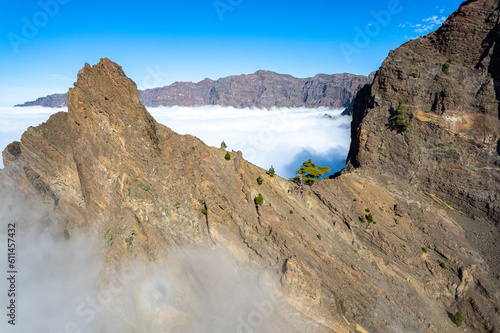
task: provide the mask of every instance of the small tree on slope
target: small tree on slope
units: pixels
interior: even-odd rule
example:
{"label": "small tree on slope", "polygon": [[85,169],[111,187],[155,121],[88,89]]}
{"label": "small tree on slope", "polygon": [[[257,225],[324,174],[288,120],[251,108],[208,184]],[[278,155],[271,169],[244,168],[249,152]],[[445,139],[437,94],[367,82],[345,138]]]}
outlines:
{"label": "small tree on slope", "polygon": [[325,173],[331,173],[331,168],[324,166],[318,166],[310,159],[304,162],[299,171],[295,171],[298,176],[289,179],[298,184],[301,184],[302,181],[306,183],[306,184],[310,184],[314,183],[318,181],[318,179],[322,178]]}

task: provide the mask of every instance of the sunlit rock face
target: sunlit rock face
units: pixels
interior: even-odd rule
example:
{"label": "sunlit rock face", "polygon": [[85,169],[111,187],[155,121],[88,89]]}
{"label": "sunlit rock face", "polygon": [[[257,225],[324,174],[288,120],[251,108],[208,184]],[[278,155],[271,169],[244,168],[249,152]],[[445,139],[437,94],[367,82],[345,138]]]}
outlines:
{"label": "sunlit rock face", "polygon": [[[141,104],[135,84],[125,76],[121,67],[107,59],[83,68],[68,95],[68,113],[54,114],[46,124],[26,130],[20,143],[14,143],[3,152],[5,168],[0,174],[3,195],[13,187],[45,207],[44,219],[32,225],[53,229],[55,239],[84,232],[97,246],[95,257],[102,264],[95,285],[102,291],[123,281],[125,296],[105,297],[100,304],[130,330],[216,332],[224,331],[263,332],[453,332],[458,328],[451,318],[460,308],[464,327],[471,332],[499,331],[499,307],[498,252],[491,245],[500,235],[492,222],[497,221],[498,169],[494,129],[498,127],[498,101],[489,63],[496,63],[497,51],[488,41],[496,41],[498,4],[491,1],[468,1],[445,24],[451,31],[441,30],[425,38],[404,45],[390,54],[372,84],[360,92],[354,104],[352,139],[347,170],[335,177],[304,188],[277,176],[273,177],[245,160],[239,152],[229,152],[231,159],[225,160],[226,151],[209,147],[190,135],[180,135],[157,123]],[[451,26],[465,17],[473,30],[483,36],[484,71],[469,61],[477,52],[453,60],[447,70],[446,43],[469,43],[456,39]],[[399,133],[387,127],[390,109],[398,106],[398,99],[402,99],[410,116],[410,130]],[[464,106],[461,110],[447,94],[434,94],[444,84],[459,89]],[[459,88],[460,71],[465,71],[468,77]],[[257,195],[262,194],[263,205],[255,204]]]}
{"label": "sunlit rock face", "polygon": [[[168,86],[143,90],[140,91],[140,99],[143,104],[149,107],[168,106],[200,106],[209,105],[230,106],[238,108],[306,107],[310,108],[325,107],[334,109],[346,107],[352,100],[357,88],[373,81],[373,73],[369,76],[349,74],[348,73],[327,75],[321,74],[308,78],[296,78],[290,75],[280,74],[270,71],[261,70],[252,74],[244,75],[237,75],[221,78],[217,80],[206,79],[196,83],[190,82],[176,82]],[[63,107],[67,105],[67,94],[53,94],[45,97],[41,97],[34,101],[26,102],[17,106],[30,106]]]}

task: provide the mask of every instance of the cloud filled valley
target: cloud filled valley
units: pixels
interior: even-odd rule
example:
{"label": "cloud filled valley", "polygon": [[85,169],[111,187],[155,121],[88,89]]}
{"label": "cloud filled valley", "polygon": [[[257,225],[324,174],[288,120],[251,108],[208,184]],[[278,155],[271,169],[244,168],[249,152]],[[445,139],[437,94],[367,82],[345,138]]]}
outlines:
{"label": "cloud filled valley", "polygon": [[[223,140],[228,146],[228,150],[242,151],[245,159],[265,169],[273,165],[278,175],[286,178],[295,176],[295,172],[305,160],[312,158],[317,164],[331,167],[333,172],[341,170],[344,166],[350,143],[350,117],[340,115],[343,109],[333,110],[326,108],[310,109],[306,108],[282,109],[237,109],[232,107],[210,106],[201,107],[161,107],[148,109],[156,120],[181,134],[190,134],[199,138],[208,145],[218,147]],[[38,107],[13,108],[2,107],[0,111],[0,121],[3,125],[0,129],[0,145],[2,149],[11,142],[19,139],[28,126],[35,126],[47,120],[50,114],[66,110],[65,108],[57,109]]]}

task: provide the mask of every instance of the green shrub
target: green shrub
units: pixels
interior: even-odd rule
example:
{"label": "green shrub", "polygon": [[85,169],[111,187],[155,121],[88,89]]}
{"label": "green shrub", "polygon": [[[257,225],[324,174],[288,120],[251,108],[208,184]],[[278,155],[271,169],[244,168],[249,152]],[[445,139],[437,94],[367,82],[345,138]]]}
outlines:
{"label": "green shrub", "polygon": [[125,238],[125,243],[130,244],[132,243],[133,237],[131,236],[127,238]]}
{"label": "green shrub", "polygon": [[202,214],[207,215],[207,211],[204,207],[203,209],[201,209]]}
{"label": "green shrub", "polygon": [[225,160],[227,161],[231,160],[231,156],[229,152],[226,152],[225,156]]}
{"label": "green shrub", "polygon": [[292,214],[293,214],[293,210],[290,210],[289,213]]}
{"label": "green shrub", "polygon": [[460,327],[462,323],[462,315],[460,310],[458,310],[454,316],[455,324],[458,326],[456,327]]}
{"label": "green shrub", "polygon": [[105,101],[106,100],[108,100],[110,99],[106,96],[104,96]]}
{"label": "green shrub", "polygon": [[273,167],[273,166],[272,164],[268,171],[268,174],[272,177],[274,177],[275,173],[275,171]]}
{"label": "green shrub", "polygon": [[360,216],[359,219],[361,223],[366,223],[364,216]]}
{"label": "green shrub", "polygon": [[257,179],[258,185],[262,185],[263,181],[263,180],[260,175]]}
{"label": "green shrub", "polygon": [[317,238],[321,241],[322,238],[320,234],[319,235],[318,233]]}
{"label": "green shrub", "polygon": [[258,206],[262,205],[264,200],[263,197],[261,193],[259,193],[257,197],[256,196],[254,200],[256,205],[257,206]]}
{"label": "green shrub", "polygon": [[109,245],[113,245],[114,241],[113,240],[113,235],[110,229],[108,229],[105,233],[105,238],[107,242]]}
{"label": "green shrub", "polygon": [[367,215],[366,216],[368,223],[372,223],[374,222],[373,217],[371,213],[370,213]]}
{"label": "green shrub", "polygon": [[358,200],[355,198],[352,200],[355,202]]}
{"label": "green shrub", "polygon": [[177,200],[176,200],[173,206],[177,209],[181,207],[181,203]]}
{"label": "green shrub", "polygon": [[445,263],[443,261],[440,265],[442,269],[446,269],[447,268]]}
{"label": "green shrub", "polygon": [[365,212],[370,213],[370,209],[366,208],[365,211]]}
{"label": "green shrub", "polygon": [[391,127],[396,130],[400,133],[404,131],[410,127],[410,123],[406,108],[405,108],[403,100],[400,100],[398,106],[398,107],[393,113],[390,119],[389,120]]}
{"label": "green shrub", "polygon": [[63,232],[65,240],[69,240],[70,239],[70,235],[68,231],[69,230],[64,229],[64,232]]}
{"label": "green shrub", "polygon": [[226,143],[223,141],[222,141],[221,145],[221,149],[226,149],[227,147]]}
{"label": "green shrub", "polygon": [[450,68],[450,62],[449,64],[448,62],[444,64],[443,69],[444,74],[450,74],[449,70]]}
{"label": "green shrub", "polygon": [[289,179],[299,185],[302,181],[308,184],[312,184],[318,181],[318,179],[321,179],[325,173],[330,173],[331,169],[326,166],[319,166],[314,163],[310,158],[309,160],[304,162],[299,170],[295,172],[298,176]]}
{"label": "green shrub", "polygon": [[138,182],[137,186],[145,191],[149,191],[151,187],[149,184],[139,183]]}
{"label": "green shrub", "polygon": [[423,247],[422,249],[423,253],[428,253],[428,251],[427,247]]}

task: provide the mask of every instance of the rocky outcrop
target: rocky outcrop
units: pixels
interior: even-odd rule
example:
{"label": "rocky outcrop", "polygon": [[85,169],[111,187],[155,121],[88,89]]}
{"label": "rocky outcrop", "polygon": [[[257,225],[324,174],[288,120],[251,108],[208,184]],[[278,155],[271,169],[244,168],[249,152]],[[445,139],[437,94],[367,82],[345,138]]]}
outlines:
{"label": "rocky outcrop", "polygon": [[[288,75],[284,75],[269,71],[258,71],[253,74],[226,77],[216,80],[206,79],[197,83],[187,82],[177,82],[168,86],[140,91],[140,100],[144,105],[153,107],[162,106],[191,106],[212,105],[231,106],[239,108],[250,107],[264,108],[281,107],[305,107],[314,108],[322,106],[332,108],[341,108],[346,106],[352,101],[354,93],[358,87],[372,81],[373,76],[354,75],[345,73],[331,75],[319,74],[312,78],[301,79]],[[66,94],[56,94],[40,98],[35,101],[22,104],[15,106],[31,106],[38,105],[50,107],[57,107],[66,106]]]}
{"label": "rocky outcrop", "polygon": [[[498,157],[497,152],[498,100],[492,78],[496,69],[485,66],[496,62],[497,50],[473,53],[489,54],[481,60],[485,70],[471,63],[447,65],[449,57],[443,45],[436,47],[432,34],[422,40],[410,42],[391,53],[375,77],[375,82],[359,91],[353,107],[353,137],[347,169],[335,178],[321,181],[310,187],[302,188],[245,161],[240,152],[230,152],[231,160],[225,160],[225,151],[207,146],[193,136],[179,135],[155,121],[140,102],[135,84],[126,77],[120,66],[105,58],[91,68],[88,64],[78,73],[78,80],[68,94],[68,113],[53,114],[48,122],[25,132],[20,142],[12,143],[3,152],[5,169],[0,172],[1,192],[12,186],[50,206],[49,217],[53,227],[73,233],[83,230],[90,232],[103,249],[107,273],[133,259],[141,258],[159,265],[166,262],[165,247],[171,252],[186,244],[226,249],[243,266],[269,273],[277,294],[287,305],[278,314],[287,319],[271,332],[459,332],[452,317],[460,309],[464,319],[461,329],[471,332],[495,332],[500,330],[498,307],[500,303],[499,252],[494,243],[500,233],[494,225],[497,220]],[[475,32],[486,27],[497,32],[497,4],[486,0],[466,2],[444,26],[457,26],[453,21],[464,17]],[[403,100],[410,116],[410,129],[400,132],[391,130],[390,111],[397,107],[399,99]],[[263,194],[264,204],[256,206],[255,196]],[[146,319],[139,316],[135,318],[139,326]],[[453,32],[440,37],[453,39]],[[188,326],[178,331],[191,331]],[[135,238],[130,242],[131,229]]]}
{"label": "rocky outcrop", "polygon": [[[469,1],[461,6],[437,31],[417,40],[408,42],[390,53],[375,77],[374,83],[362,89],[354,103],[354,118],[352,126],[352,139],[347,171],[360,167],[389,177],[407,180],[418,190],[437,196],[455,208],[481,219],[487,219],[498,225],[500,218],[500,161],[497,149],[500,138],[500,121],[498,88],[499,38],[499,14],[497,1]],[[390,129],[391,116],[401,99],[404,103],[410,118],[410,128],[402,133]]]}

